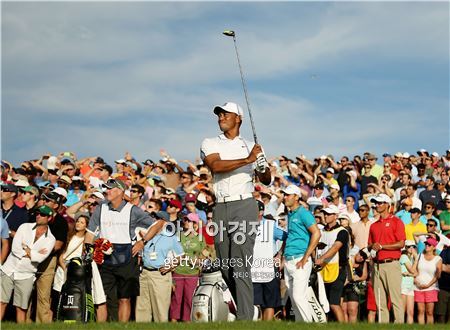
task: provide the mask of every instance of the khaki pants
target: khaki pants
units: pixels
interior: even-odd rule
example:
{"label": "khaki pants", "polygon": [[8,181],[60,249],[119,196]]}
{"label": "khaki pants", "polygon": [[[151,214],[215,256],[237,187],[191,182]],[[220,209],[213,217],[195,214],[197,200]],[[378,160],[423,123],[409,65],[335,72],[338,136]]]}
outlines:
{"label": "khaki pants", "polygon": [[57,262],[57,256],[53,256],[48,258],[42,263],[38,266],[38,272],[41,272],[38,277],[36,281],[37,302],[36,309],[36,323],[51,323],[53,314],[51,310],[51,293]]}
{"label": "khaki pants", "polygon": [[379,313],[379,323],[389,323],[389,311],[387,307],[387,296],[390,297],[395,319],[394,323],[404,323],[404,312],[403,301],[401,295],[401,289],[402,275],[399,261],[393,261],[393,262],[381,264],[374,264],[373,277],[373,283],[375,299]]}
{"label": "khaki pants", "polygon": [[149,271],[144,269],[140,276],[140,294],[137,298],[136,305],[136,322],[151,322],[153,317],[154,322],[167,322],[171,300],[172,286],[172,274],[170,273],[163,275],[158,271]]}

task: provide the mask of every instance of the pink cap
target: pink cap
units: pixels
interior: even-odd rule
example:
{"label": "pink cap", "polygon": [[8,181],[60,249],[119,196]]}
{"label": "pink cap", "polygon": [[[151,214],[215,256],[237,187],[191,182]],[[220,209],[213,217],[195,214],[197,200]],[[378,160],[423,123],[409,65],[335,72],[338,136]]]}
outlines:
{"label": "pink cap", "polygon": [[425,242],[425,243],[435,247],[438,245],[438,241],[434,238],[433,237],[429,237]]}
{"label": "pink cap", "polygon": [[197,215],[199,214],[193,213],[189,213],[186,217],[188,220],[194,222],[198,223],[200,220],[199,216]]}

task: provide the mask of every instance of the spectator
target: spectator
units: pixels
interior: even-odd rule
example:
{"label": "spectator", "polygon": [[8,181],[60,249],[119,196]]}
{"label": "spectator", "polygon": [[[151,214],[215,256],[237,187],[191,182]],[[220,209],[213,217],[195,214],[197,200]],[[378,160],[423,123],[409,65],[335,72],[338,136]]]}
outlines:
{"label": "spectator", "polygon": [[85,192],[85,189],[82,178],[78,176],[73,176],[71,177],[72,181],[71,189],[68,190],[67,202],[64,204],[68,207],[69,207],[76,203],[80,201],[81,198]]}
{"label": "spectator", "polygon": [[25,204],[24,208],[25,208],[28,214],[29,222],[35,222],[36,220],[36,215],[35,215],[37,208],[37,202],[39,198],[40,194],[39,193],[39,189],[33,186],[28,186],[24,188],[22,188],[23,194],[23,195],[22,199]]}
{"label": "spectator", "polygon": [[55,239],[48,227],[48,222],[55,214],[53,210],[47,206],[41,206],[36,215],[36,223],[23,223],[17,230],[16,234],[13,239],[11,252],[6,261],[1,267],[1,293],[0,297],[1,315],[0,319],[3,320],[7,305],[9,303],[13,290],[14,292],[13,304],[16,308],[16,319],[18,323],[25,323],[27,311],[37,271],[37,265],[45,260],[51,252],[55,243]]}
{"label": "spectator", "polygon": [[398,218],[390,214],[389,210],[391,203],[390,197],[384,194],[382,194],[372,199],[380,216],[379,220],[371,225],[369,233],[368,247],[375,254],[374,261],[373,284],[376,302],[379,309],[379,322],[384,323],[389,322],[389,312],[387,308],[387,297],[389,296],[393,307],[395,323],[404,323],[404,309],[401,294],[401,283],[402,277],[399,260],[401,255],[401,249],[403,248],[405,239],[405,230],[403,222]]}
{"label": "spectator", "polygon": [[411,218],[411,211],[413,207],[413,203],[411,199],[411,198],[408,197],[401,200],[401,205],[402,209],[398,211],[395,215],[399,218],[401,219],[405,226],[411,223],[412,219]]}
{"label": "spectator", "polygon": [[348,215],[351,222],[351,225],[360,221],[360,217],[357,211],[355,210],[357,209],[355,205],[355,197],[352,195],[347,195],[347,197],[345,199],[346,210],[343,212],[342,213]]}
{"label": "spectator", "polygon": [[442,271],[438,283],[439,288],[438,301],[435,307],[435,313],[437,316],[437,321],[440,323],[447,323],[450,317],[450,247],[448,246],[441,252],[440,256],[442,260]]}
{"label": "spectator", "polygon": [[368,244],[368,240],[370,227],[375,221],[369,219],[369,214],[370,208],[366,205],[360,205],[359,211],[360,221],[350,224],[355,240],[355,245],[362,249],[366,248]]}
{"label": "spectator", "polygon": [[445,199],[445,209],[444,211],[440,213],[439,217],[441,228],[443,232],[443,234],[450,238],[450,195],[446,195],[448,196]]}
{"label": "spectator", "polygon": [[435,229],[439,232],[441,231],[439,219],[434,216],[435,210],[436,210],[436,206],[433,202],[429,201],[424,204],[424,213],[425,214],[421,215],[420,220],[422,223],[426,224],[428,220],[433,220],[435,221],[437,225],[437,229]]}
{"label": "spectator", "polygon": [[[378,158],[373,154],[369,153],[367,156],[367,164],[369,164],[371,168],[370,171],[371,176],[374,176],[378,181],[381,177],[383,173],[383,167],[382,167],[376,163],[376,162]],[[365,173],[365,169],[364,168],[363,174]]]}
{"label": "spectator", "polygon": [[185,254],[185,258],[181,261],[181,265],[176,268],[173,275],[175,289],[172,295],[172,299],[170,307],[170,318],[172,322],[181,321],[189,322],[190,318],[192,303],[192,298],[198,282],[202,261],[205,257],[206,249],[206,245],[203,239],[198,234],[199,223],[200,219],[196,213],[190,213],[184,218],[183,225],[183,231],[180,235],[181,245]]}
{"label": "spectator", "polygon": [[[140,276],[140,294],[137,298],[136,305],[136,322],[152,322],[167,322],[171,300],[172,286],[172,275],[171,271],[175,269],[179,259],[184,253],[183,249],[176,236],[171,232],[166,231],[165,225],[153,238],[146,243],[143,253],[143,270]],[[155,218],[167,222],[169,221],[169,216],[164,210],[156,213]]]}
{"label": "spectator", "polygon": [[430,324],[434,324],[434,305],[438,300],[438,282],[442,269],[442,258],[436,255],[436,247],[438,242],[435,238],[429,237],[425,242],[425,252],[420,255],[416,268],[417,275],[414,281],[416,287],[415,292],[415,302],[417,303],[418,311],[417,319],[419,324]]}
{"label": "spectator", "polygon": [[406,324],[413,324],[414,320],[414,278],[417,274],[415,270],[417,264],[418,258],[415,241],[410,240],[405,240],[405,247],[400,258],[400,262],[402,275],[401,292],[406,315],[407,319]]}
{"label": "spectator", "polygon": [[285,282],[292,304],[296,321],[312,322],[312,317],[310,307],[307,300],[308,299],[307,292],[309,278],[312,270],[312,263],[311,256],[319,241],[320,237],[320,233],[313,215],[299,204],[299,199],[301,195],[300,189],[294,185],[290,185],[283,190],[284,196],[284,203],[290,212],[288,216],[288,235],[284,249],[279,255],[284,256],[285,264]]}
{"label": "spectator", "polygon": [[[75,217],[75,225],[74,230],[70,232],[64,249],[58,258],[58,266],[56,270],[53,285],[53,290],[57,293],[53,296],[58,298],[55,303],[58,303],[61,290],[66,278],[66,266],[72,258],[82,257],[83,253],[83,245],[86,233],[86,229],[90,218],[89,213],[78,212]],[[91,264],[92,268],[92,292],[93,302],[96,308],[96,318],[97,322],[102,322],[106,321],[107,314],[106,305],[106,299],[99,271],[96,263],[92,260]]]}
{"label": "spectator", "polygon": [[0,250],[0,265],[2,265],[8,256],[9,252],[10,245],[9,238],[9,229],[8,225],[6,221],[3,217],[0,217],[0,236],[1,234],[0,240],[1,238],[0,245],[1,249]]}
{"label": "spectator", "polygon": [[190,193],[185,196],[185,200],[186,211],[185,209],[186,214],[192,213],[196,213],[202,221],[205,226],[207,222],[206,215],[205,211],[197,209],[196,206],[197,198],[194,193]]}
{"label": "spectator", "polygon": [[2,214],[4,219],[7,221],[10,232],[10,237],[13,238],[16,232],[20,225],[29,221],[29,218],[26,210],[17,206],[14,202],[18,194],[19,188],[12,184],[3,184],[1,187]]}
{"label": "spectator", "polygon": [[141,208],[141,207],[144,203],[144,201],[142,199],[144,195],[145,191],[144,187],[138,184],[133,184],[130,190],[130,201],[129,201],[131,204]]}
{"label": "spectator", "polygon": [[426,232],[427,228],[425,224],[423,224],[420,220],[420,210],[416,208],[412,208],[410,212],[412,221],[408,224],[405,227],[406,240],[414,240],[414,238],[413,234],[419,232],[421,233]]}
{"label": "spectator", "polygon": [[367,188],[370,183],[377,185],[378,183],[378,181],[376,177],[372,175],[371,175],[370,171],[371,167],[370,164],[366,163],[365,165],[364,163],[364,169],[363,174],[361,177],[360,183],[361,185],[361,196],[362,196],[367,193]]}
{"label": "spectator", "polygon": [[[423,206],[428,202],[432,202],[435,206],[436,207],[440,202],[441,204],[442,198],[441,193],[435,187],[435,180],[433,176],[428,176],[426,177],[425,186],[425,190],[424,190],[419,194],[419,198],[422,202]],[[423,207],[422,211],[426,211]]]}
{"label": "spectator", "polygon": [[192,193],[193,190],[195,186],[195,184],[193,181],[193,173],[188,171],[181,173],[181,183],[177,188],[176,186],[176,191],[177,195],[179,195],[182,200],[184,200],[187,194]]}

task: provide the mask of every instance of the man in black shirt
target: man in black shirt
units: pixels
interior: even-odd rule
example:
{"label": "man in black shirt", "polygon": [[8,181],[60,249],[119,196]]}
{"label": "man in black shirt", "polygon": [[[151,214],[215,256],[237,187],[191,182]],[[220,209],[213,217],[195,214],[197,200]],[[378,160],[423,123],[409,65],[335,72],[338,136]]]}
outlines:
{"label": "man in black shirt", "polygon": [[2,216],[7,222],[10,230],[10,237],[13,238],[16,232],[20,225],[29,221],[29,218],[26,210],[17,206],[14,202],[18,194],[18,187],[12,184],[5,184],[1,186]]}
{"label": "man in black shirt", "polygon": [[439,292],[438,301],[435,306],[435,312],[439,323],[447,323],[447,318],[450,319],[450,247],[446,247],[441,253],[440,256],[442,259],[442,270],[441,275],[438,282],[439,286]]}

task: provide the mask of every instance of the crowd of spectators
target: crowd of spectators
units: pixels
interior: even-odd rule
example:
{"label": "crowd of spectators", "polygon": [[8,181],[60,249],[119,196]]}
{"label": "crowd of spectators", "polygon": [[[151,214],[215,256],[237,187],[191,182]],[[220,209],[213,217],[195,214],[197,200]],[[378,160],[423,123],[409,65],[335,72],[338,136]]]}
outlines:
{"label": "crowd of spectators", "polygon": [[[140,256],[141,269],[140,282],[141,293],[134,305],[133,313],[135,321],[189,321],[193,296],[200,275],[202,260],[215,257],[214,239],[206,224],[211,223],[215,202],[211,172],[202,162],[177,161],[164,152],[157,163],[150,159],[140,162],[127,153],[109,165],[99,156],[80,159],[72,152],[64,152],[56,156],[47,154],[38,159],[12,164],[4,159],[1,163],[1,196],[2,206],[1,229],[1,317],[8,317],[8,306],[14,306],[17,321],[33,320],[44,323],[55,319],[55,305],[65,277],[65,267],[69,260],[84,253],[83,242],[90,219],[96,209],[106,202],[106,189],[123,186],[125,201],[149,214],[155,220],[165,220],[169,225],[147,242]],[[343,227],[348,236],[337,233],[331,239],[340,241],[339,268],[345,269],[340,290],[334,286],[326,289],[331,308],[330,319],[346,322],[367,321],[374,322],[382,317],[386,323],[392,313],[396,321],[403,315],[408,323],[448,322],[450,311],[450,149],[442,155],[422,149],[415,153],[383,154],[380,158],[369,152],[350,158],[346,156],[336,159],[331,154],[309,159],[303,155],[291,158],[283,156],[268,159],[273,181],[268,187],[255,181],[254,197],[259,201],[261,216],[274,222],[289,235],[284,190],[291,185],[298,187],[299,205],[312,214],[322,233]],[[97,267],[102,268],[101,261],[94,269],[93,291],[98,320],[117,320],[118,316],[106,309],[106,297]],[[392,215],[392,226],[402,231],[394,237],[401,243],[398,255],[390,248],[383,249],[385,237],[379,235],[374,223],[383,223],[387,215]],[[280,294],[274,307],[276,318],[289,317],[288,300],[289,292],[281,279],[278,289]],[[401,296],[379,288],[396,277],[400,278]],[[398,274],[382,273],[381,263],[386,264],[396,260],[401,264]],[[317,252],[315,265],[320,269],[327,261],[320,258],[321,252]],[[136,231],[137,241],[145,236],[146,227]],[[166,258],[178,259],[178,263],[167,266]],[[180,263],[180,257],[188,257],[192,264]],[[280,248],[285,236],[280,234],[276,246]],[[174,239],[173,231],[179,231],[179,239]]]}

